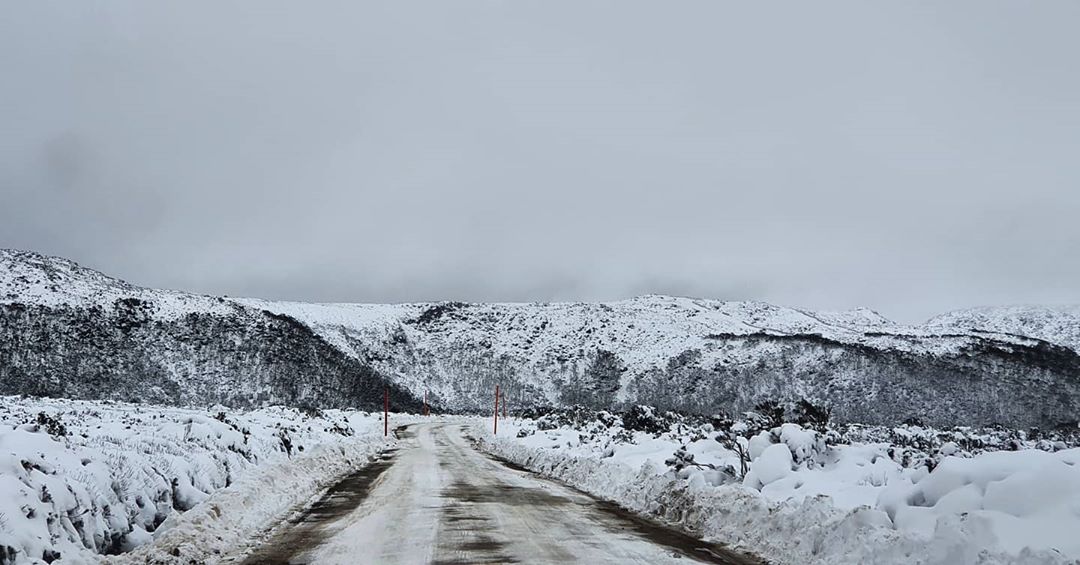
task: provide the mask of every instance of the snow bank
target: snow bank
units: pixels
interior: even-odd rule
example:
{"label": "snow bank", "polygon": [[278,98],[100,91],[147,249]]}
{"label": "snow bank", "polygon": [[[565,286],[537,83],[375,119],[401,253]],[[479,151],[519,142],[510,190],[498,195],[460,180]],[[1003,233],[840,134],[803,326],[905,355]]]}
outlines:
{"label": "snow bank", "polygon": [[1020,447],[1045,446],[1047,451],[1031,448],[1014,451],[965,451],[948,441],[920,459],[901,446],[879,443],[830,444],[821,433],[789,423],[757,434],[741,444],[752,456],[746,476],[739,478],[740,456],[722,445],[711,425],[695,426],[674,425],[662,432],[626,430],[618,421],[580,423],[549,429],[551,424],[525,419],[501,423],[498,438],[481,428],[476,435],[488,450],[533,470],[564,481],[637,512],[659,518],[691,532],[779,563],[847,564],[860,563],[984,564],[1009,563],[1040,564],[1077,563],[1080,557],[1080,450],[1030,441]]}
{"label": "snow bank", "polygon": [[310,415],[289,409],[267,408],[246,412],[216,407],[207,411],[116,403],[0,397],[0,510],[0,562],[31,563],[60,559],[65,563],[95,562],[100,554],[124,552],[143,547],[114,561],[126,563],[172,560],[179,555],[200,561],[209,560],[273,523],[294,506],[310,499],[334,480],[364,463],[384,445],[380,415],[332,410]]}

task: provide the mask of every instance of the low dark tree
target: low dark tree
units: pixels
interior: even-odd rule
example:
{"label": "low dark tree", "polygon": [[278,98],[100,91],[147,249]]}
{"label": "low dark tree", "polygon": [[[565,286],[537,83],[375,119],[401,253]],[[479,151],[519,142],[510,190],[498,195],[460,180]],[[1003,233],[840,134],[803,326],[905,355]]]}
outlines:
{"label": "low dark tree", "polygon": [[777,427],[781,425],[785,422],[785,417],[786,411],[784,405],[777,401],[773,400],[767,400],[757,404],[754,408],[753,412],[762,417],[769,428]]}
{"label": "low dark tree", "polygon": [[820,432],[825,432],[828,426],[831,415],[831,411],[828,407],[817,406],[805,399],[801,399],[794,408],[795,422],[804,427],[813,429]]}
{"label": "low dark tree", "polygon": [[65,425],[59,416],[53,416],[43,412],[38,412],[36,419],[36,424],[43,428],[50,435],[58,438],[67,436],[68,432]]}

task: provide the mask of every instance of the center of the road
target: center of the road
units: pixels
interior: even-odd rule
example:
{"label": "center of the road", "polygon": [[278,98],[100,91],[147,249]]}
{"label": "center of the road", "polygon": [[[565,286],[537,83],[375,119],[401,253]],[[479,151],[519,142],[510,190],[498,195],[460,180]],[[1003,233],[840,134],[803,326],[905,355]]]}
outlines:
{"label": "center of the road", "polygon": [[269,532],[265,541],[245,556],[229,562],[247,564],[375,564],[458,565],[484,563],[681,563],[693,562],[750,565],[757,561],[636,516],[610,503],[599,501],[579,491],[483,453],[469,439],[467,426],[436,421],[395,428],[396,447],[333,486],[314,504]]}

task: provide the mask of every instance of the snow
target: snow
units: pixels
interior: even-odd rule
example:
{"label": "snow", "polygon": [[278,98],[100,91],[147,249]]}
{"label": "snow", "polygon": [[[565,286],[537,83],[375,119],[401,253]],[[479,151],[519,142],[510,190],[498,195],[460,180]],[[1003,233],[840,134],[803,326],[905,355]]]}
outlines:
{"label": "snow", "polygon": [[1034,450],[988,453],[971,458],[948,457],[923,479],[912,485],[902,485],[899,496],[890,497],[888,508],[894,513],[918,508],[919,514],[908,517],[900,529],[925,530],[932,527],[938,517],[968,513],[983,520],[1006,550],[1015,553],[1026,547],[1052,548],[1072,558],[1080,558],[1080,540],[1076,539],[1076,532],[1080,532],[1080,468],[1075,464],[1080,455],[1080,447],[1052,453]]}
{"label": "snow", "polygon": [[758,457],[754,459],[743,484],[766,487],[788,476],[792,471],[793,458],[792,453],[785,444],[774,444],[764,449]]}
{"label": "snow", "polygon": [[365,463],[369,457],[389,444],[382,436],[381,415],[331,410],[311,415],[288,409],[273,407],[245,412],[219,407],[203,410],[102,402],[0,397],[0,520],[0,551],[12,552],[16,563],[34,563],[59,556],[65,564],[94,561],[95,554],[128,551],[144,545],[139,556],[176,551],[204,560],[244,540],[316,494],[336,478]]}
{"label": "snow", "polygon": [[[1063,443],[1038,440],[1005,443],[973,430],[946,431],[912,427],[872,430],[855,427],[841,435],[847,438],[890,435],[902,444],[854,441],[838,445],[824,433],[790,423],[753,435],[749,441],[750,469],[741,480],[731,474],[739,465],[739,456],[714,439],[719,433],[710,425],[674,423],[659,434],[624,429],[618,419],[610,427],[600,422],[579,421],[552,427],[551,419],[502,421],[498,438],[477,429],[485,448],[538,472],[558,478],[595,495],[777,563],[923,563],[928,564],[1073,563],[1080,557],[1080,448],[1063,448]],[[958,440],[929,444],[923,457],[913,456],[911,446],[932,437]],[[1019,448],[1014,451],[995,451],[995,445]],[[984,447],[963,450],[959,443]]]}

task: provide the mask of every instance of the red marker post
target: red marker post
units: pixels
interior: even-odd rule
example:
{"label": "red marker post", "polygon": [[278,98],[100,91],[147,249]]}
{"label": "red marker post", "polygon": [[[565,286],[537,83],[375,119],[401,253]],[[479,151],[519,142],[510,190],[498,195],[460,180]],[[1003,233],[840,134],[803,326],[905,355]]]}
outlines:
{"label": "red marker post", "polygon": [[389,394],[388,387],[384,387],[384,437],[388,436],[388,418],[389,398]]}
{"label": "red marker post", "polygon": [[495,392],[495,400],[494,421],[494,425],[493,434],[497,435],[498,424],[499,408],[499,385],[496,385]]}

